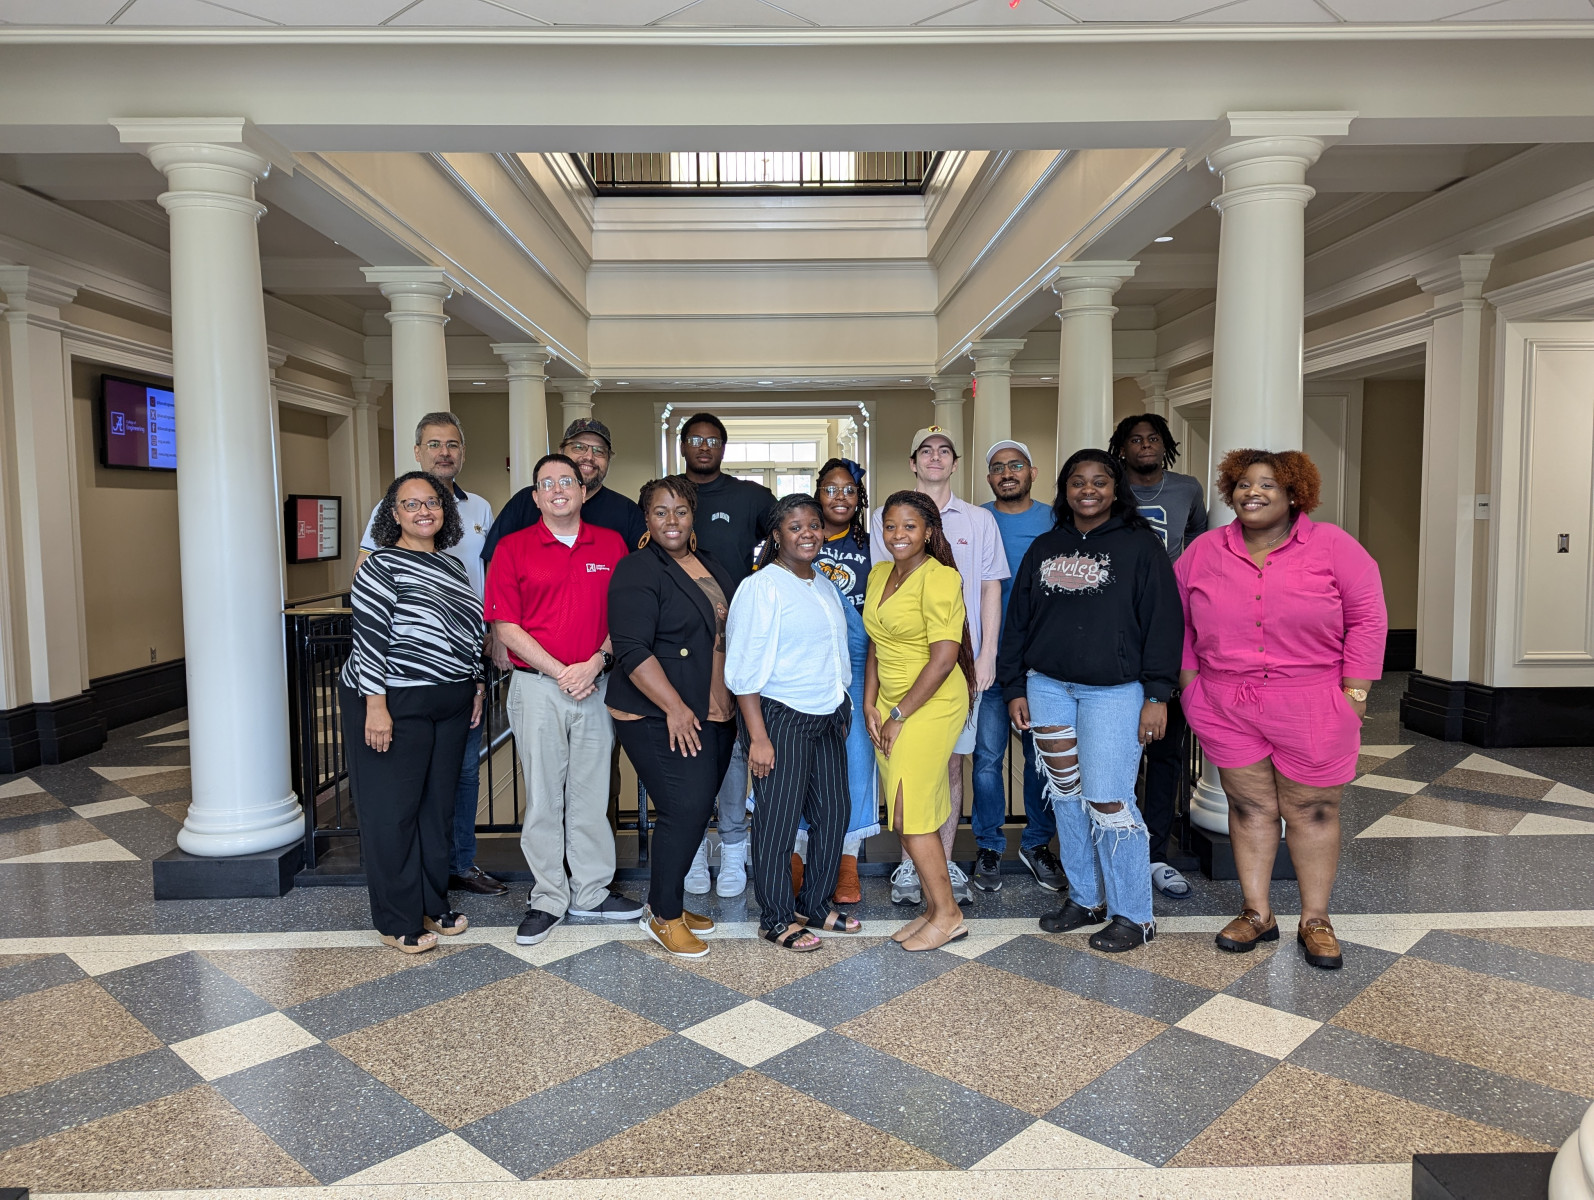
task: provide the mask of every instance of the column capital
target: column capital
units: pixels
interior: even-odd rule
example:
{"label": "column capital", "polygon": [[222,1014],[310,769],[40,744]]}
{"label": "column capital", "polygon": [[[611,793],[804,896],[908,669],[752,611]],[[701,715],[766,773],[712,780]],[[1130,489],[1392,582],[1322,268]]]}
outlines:
{"label": "column capital", "polygon": [[522,343],[497,343],[490,346],[491,351],[508,365],[508,378],[545,378],[545,365],[557,356],[551,349],[539,343],[526,342]]}
{"label": "column capital", "polygon": [[403,298],[414,297],[418,302],[435,301],[435,309],[440,315],[442,302],[448,299],[455,290],[453,282],[442,268],[418,266],[378,267],[362,267],[361,271],[368,283],[375,285],[384,297],[396,302]]}
{"label": "column capital", "polygon": [[1061,296],[1067,293],[1090,289],[1107,289],[1114,292],[1136,272],[1140,262],[1133,260],[1077,260],[1059,264],[1050,282],[1050,287]]}
{"label": "column capital", "polygon": [[375,378],[363,377],[353,377],[351,381],[351,387],[357,408],[365,407],[374,408],[378,405],[376,399],[384,385],[384,381]]}
{"label": "column capital", "polygon": [[255,173],[262,177],[273,167],[291,176],[295,165],[293,153],[280,142],[266,134],[245,117],[236,116],[207,118],[114,118],[110,120],[123,144],[136,146],[152,157],[155,149],[162,149],[164,157],[179,162],[184,148],[193,148],[202,162],[209,161],[213,150],[232,150],[259,161],[261,165]]}
{"label": "column capital", "polygon": [[564,402],[583,402],[590,403],[592,395],[599,389],[599,381],[588,378],[549,379],[549,385],[564,398]]}
{"label": "column capital", "polygon": [[1188,169],[1203,164],[1221,175],[1248,161],[1281,156],[1287,158],[1305,157],[1300,169],[1312,164],[1326,146],[1347,137],[1350,125],[1360,114],[1350,110],[1325,111],[1231,111],[1216,122],[1207,135],[1185,151],[1184,162]]}
{"label": "column capital", "polygon": [[1147,398],[1165,392],[1169,375],[1169,371],[1155,370],[1143,373],[1135,377],[1135,381]]}
{"label": "column capital", "polygon": [[287,351],[268,344],[267,349],[267,361],[270,368],[274,373],[283,366],[289,357]]}
{"label": "column capital", "polygon": [[1461,290],[1463,301],[1482,301],[1483,289],[1489,273],[1494,255],[1490,253],[1454,255],[1436,266],[1417,274],[1416,281],[1421,290],[1434,297],[1437,306],[1441,297]]}
{"label": "column capital", "polygon": [[27,266],[0,266],[0,297],[8,309],[30,311],[42,307],[56,309],[71,302],[77,294],[78,286],[65,278]]}
{"label": "column capital", "polygon": [[1003,373],[1010,374],[1012,361],[1022,350],[1026,343],[1025,339],[980,339],[969,342],[964,351],[975,363],[975,376]]}
{"label": "column capital", "polygon": [[943,375],[933,376],[929,381],[935,403],[961,402],[964,398],[971,381],[971,375]]}

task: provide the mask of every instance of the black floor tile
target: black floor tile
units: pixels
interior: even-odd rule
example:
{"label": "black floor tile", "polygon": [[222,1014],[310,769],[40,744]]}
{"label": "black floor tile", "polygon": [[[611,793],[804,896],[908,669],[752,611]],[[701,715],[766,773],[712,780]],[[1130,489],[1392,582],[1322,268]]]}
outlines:
{"label": "black floor tile", "polygon": [[1562,957],[1536,953],[1527,949],[1435,930],[1427,934],[1407,952],[1411,956],[1485,974],[1594,999],[1594,965]]}
{"label": "black floor tile", "polygon": [[1213,992],[1120,962],[1108,960],[1025,935],[982,954],[976,961],[1173,1025],[1208,1000]]}
{"label": "black floor tile", "polygon": [[779,988],[762,997],[763,1002],[826,1028],[841,1024],[956,967],[963,960],[941,951],[914,953],[903,951],[895,942],[882,943]]}
{"label": "black floor tile", "polygon": [[26,994],[84,978],[84,972],[66,955],[52,955],[48,957],[10,966],[0,966],[0,1002]]}
{"label": "black floor tile", "polygon": [[745,1003],[748,997],[718,983],[631,948],[613,940],[548,965],[543,969],[675,1032]]}
{"label": "black floor tile", "polygon": [[171,1050],[164,1048],[94,1068],[5,1097],[0,1103],[0,1152],[62,1131],[183,1090],[201,1082],[199,1075]]}
{"label": "black floor tile", "polygon": [[223,1028],[273,1012],[273,1006],[195,953],[183,953],[100,975],[96,981],[152,1032],[169,1044]]}

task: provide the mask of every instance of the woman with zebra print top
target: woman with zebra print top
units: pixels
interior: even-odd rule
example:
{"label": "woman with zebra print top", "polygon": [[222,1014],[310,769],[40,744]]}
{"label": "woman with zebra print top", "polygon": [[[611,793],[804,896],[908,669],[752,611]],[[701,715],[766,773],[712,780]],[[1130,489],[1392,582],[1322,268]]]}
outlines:
{"label": "woman with zebra print top", "polygon": [[467,730],[480,722],[484,692],[481,661],[485,630],[482,608],[461,562],[442,551],[458,542],[463,530],[451,491],[428,473],[411,471],[392,482],[371,526],[378,547],[357,570],[351,589],[354,646],[339,678],[342,725],[374,922],[382,941],[410,954],[434,948],[438,935],[453,936],[468,928],[467,918],[447,908],[452,813]]}

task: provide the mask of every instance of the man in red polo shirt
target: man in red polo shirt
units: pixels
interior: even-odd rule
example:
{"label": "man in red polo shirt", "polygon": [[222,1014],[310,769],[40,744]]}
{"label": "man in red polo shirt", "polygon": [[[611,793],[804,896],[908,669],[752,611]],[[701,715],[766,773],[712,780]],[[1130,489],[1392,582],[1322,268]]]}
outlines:
{"label": "man in red polo shirt", "polygon": [[614,839],[607,818],[609,760],[614,736],[604,697],[611,662],[606,600],[613,569],[628,549],[618,533],[581,521],[583,490],[580,468],[563,454],[550,454],[538,461],[533,478],[542,521],[501,539],[491,561],[485,589],[485,614],[514,666],[507,706],[528,790],[521,849],[535,877],[516,940],[521,945],[540,944],[565,915],[637,920],[644,905],[608,891],[616,868]]}

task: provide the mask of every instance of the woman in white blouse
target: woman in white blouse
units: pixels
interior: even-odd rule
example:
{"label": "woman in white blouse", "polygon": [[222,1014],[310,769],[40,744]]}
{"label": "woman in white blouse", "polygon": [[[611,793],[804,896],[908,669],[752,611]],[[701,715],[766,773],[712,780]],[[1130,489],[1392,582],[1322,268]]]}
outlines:
{"label": "woman in white blouse", "polygon": [[[825,539],[821,506],[809,494],[782,497],[770,515],[771,532],[761,552],[756,572],[738,587],[727,618],[726,684],[736,697],[744,726],[756,803],[751,834],[753,883],[761,911],[760,936],[785,949],[802,953],[819,949],[820,940],[807,926],[838,933],[855,933],[863,926],[855,917],[830,909],[850,810],[845,742],[852,715],[848,689],[851,679],[844,602],[832,582],[812,566]],[[809,824],[809,852],[801,893],[793,895],[790,850],[801,818]]]}

